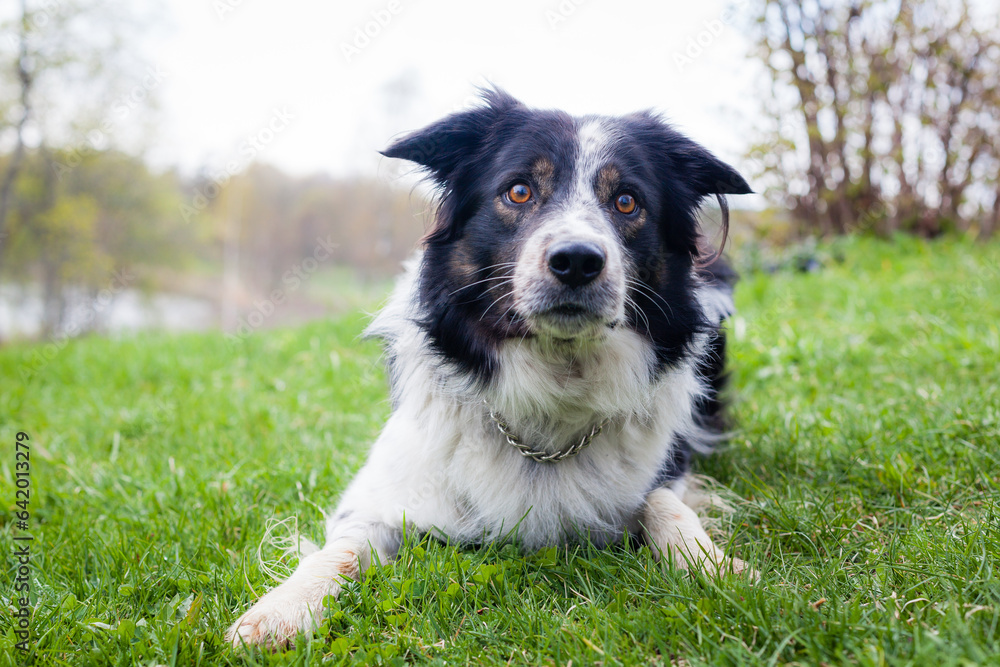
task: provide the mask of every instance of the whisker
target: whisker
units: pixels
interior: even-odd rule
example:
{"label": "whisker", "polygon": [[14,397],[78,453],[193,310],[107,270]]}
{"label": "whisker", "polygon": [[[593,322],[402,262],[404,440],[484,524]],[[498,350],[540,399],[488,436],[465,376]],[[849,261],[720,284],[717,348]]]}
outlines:
{"label": "whisker", "polygon": [[[647,286],[631,278],[625,278],[626,284],[634,288],[639,292],[650,298],[654,305],[656,305],[665,318],[669,320],[673,318],[672,306],[660,295]],[[669,316],[657,302],[657,299],[665,305],[670,312]]]}
{"label": "whisker", "polygon": [[638,306],[634,300],[630,296],[626,295],[625,300],[627,306],[631,306],[632,312],[636,314],[637,318],[641,318],[647,330],[647,334],[652,335],[651,329],[651,325],[648,318],[642,310]]}
{"label": "whisker", "polygon": [[448,296],[451,296],[459,292],[464,290],[486,282],[498,280],[512,280],[512,276],[494,276],[482,279],[468,285],[459,288],[451,292],[450,292]]}
{"label": "whisker", "polygon": [[516,266],[516,262],[502,262],[500,263],[496,263],[473,271],[470,275],[474,275],[483,271],[499,268],[504,268],[514,266]]}
{"label": "whisker", "polygon": [[[516,304],[512,301],[511,305],[499,316],[501,321],[505,318],[507,314]],[[511,318],[507,323],[507,325],[504,334],[505,338],[510,332],[510,329],[514,322],[514,318]]]}
{"label": "whisker", "polygon": [[[460,301],[457,303],[466,304],[472,304],[479,300],[480,297],[485,296],[490,292],[498,288],[503,288],[513,281],[506,281],[506,282],[491,286],[481,295],[474,298]],[[513,293],[513,289],[509,289],[506,293],[507,294],[499,296],[497,300],[502,300],[505,296]],[[484,309],[483,315],[484,317],[486,312]]]}
{"label": "whisker", "polygon": [[626,295],[626,305],[631,307],[633,313],[636,315],[637,319],[641,318],[644,323],[648,333],[651,334],[651,326],[647,317],[643,311],[639,308],[637,303],[630,297]]}
{"label": "whisker", "polygon": [[490,265],[474,271],[469,275],[471,277],[484,271],[491,271],[490,275],[486,278],[461,287],[451,292],[448,296],[451,296],[459,292],[485,282],[492,280],[499,280],[508,278],[511,276],[493,276],[493,273],[501,269],[516,266],[516,262],[504,262]]}
{"label": "whisker", "polygon": [[510,290],[499,297],[490,304],[483,312],[483,313],[479,319],[480,322],[492,307],[494,305],[504,298],[513,294],[513,290]]}

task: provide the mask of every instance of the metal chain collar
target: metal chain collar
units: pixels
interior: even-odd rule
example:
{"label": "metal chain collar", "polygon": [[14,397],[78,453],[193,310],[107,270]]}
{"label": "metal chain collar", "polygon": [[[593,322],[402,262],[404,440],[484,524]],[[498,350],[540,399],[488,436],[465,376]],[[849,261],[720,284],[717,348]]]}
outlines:
{"label": "metal chain collar", "polygon": [[511,431],[507,423],[491,409],[489,413],[490,419],[496,424],[498,429],[505,437],[508,443],[517,449],[521,455],[539,462],[558,462],[576,455],[590,444],[594,437],[600,434],[605,426],[609,423],[610,417],[592,427],[589,433],[584,436],[577,442],[572,444],[565,449],[550,453],[541,450],[537,450],[522,442],[518,436]]}

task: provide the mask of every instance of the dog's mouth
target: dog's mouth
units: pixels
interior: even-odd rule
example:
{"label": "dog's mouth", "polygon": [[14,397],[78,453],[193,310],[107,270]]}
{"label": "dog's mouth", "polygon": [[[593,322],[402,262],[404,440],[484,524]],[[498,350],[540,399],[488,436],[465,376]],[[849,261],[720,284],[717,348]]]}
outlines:
{"label": "dog's mouth", "polygon": [[556,306],[545,311],[542,315],[552,316],[552,317],[573,319],[576,318],[592,318],[596,316],[590,309],[582,305],[573,303],[569,303]]}
{"label": "dog's mouth", "polygon": [[567,340],[595,335],[603,329],[608,319],[605,313],[600,312],[592,307],[576,302],[565,302],[556,304],[532,314],[528,319],[537,333],[546,334],[555,338]]}
{"label": "dog's mouth", "polygon": [[543,337],[569,340],[574,339],[601,338],[606,330],[623,316],[623,292],[621,282],[604,276],[585,285],[574,287],[566,286],[546,275],[533,275],[527,271],[520,279],[515,278],[515,308],[522,316],[528,329],[533,333]]}

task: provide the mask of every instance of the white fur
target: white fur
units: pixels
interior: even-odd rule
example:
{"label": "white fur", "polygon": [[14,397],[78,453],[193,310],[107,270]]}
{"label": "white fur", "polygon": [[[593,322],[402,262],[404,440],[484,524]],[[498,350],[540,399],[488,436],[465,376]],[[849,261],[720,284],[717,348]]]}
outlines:
{"label": "white fur", "polygon": [[708,569],[717,573],[731,572],[736,573],[747,572],[756,578],[756,573],[741,560],[728,557],[714,544],[705,531],[698,516],[692,508],[682,500],[682,495],[669,488],[661,488],[651,491],[647,496],[642,521],[647,539],[654,551],[654,556],[661,558],[665,555],[671,559],[675,566],[686,569],[692,566]]}
{"label": "white fur", "polygon": [[593,182],[598,170],[606,163],[607,157],[612,139],[612,130],[603,122],[599,119],[591,119],[582,123],[577,133],[577,141],[579,148],[579,153],[575,167],[576,176],[574,198],[597,202],[593,189]]}

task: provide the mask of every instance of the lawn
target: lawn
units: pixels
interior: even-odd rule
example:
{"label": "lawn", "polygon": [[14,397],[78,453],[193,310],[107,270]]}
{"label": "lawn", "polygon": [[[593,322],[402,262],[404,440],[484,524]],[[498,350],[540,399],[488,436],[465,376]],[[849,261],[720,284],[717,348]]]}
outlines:
{"label": "lawn", "polygon": [[[941,241],[850,239],[818,248],[819,269],[805,274],[789,267],[745,276],[736,296],[741,314],[731,323],[735,431],[725,454],[699,463],[730,492],[735,510],[721,521],[732,551],[761,571],[759,582],[739,577],[720,580],[659,568],[646,548],[554,548],[523,556],[512,547],[460,549],[410,536],[395,563],[376,567],[332,605],[322,635],[276,655],[233,651],[222,640],[229,623],[290,566],[277,544],[298,526],[304,536],[321,542],[322,510],[333,506],[390,410],[377,345],[357,339],[367,319],[361,314],[287,330],[260,331],[235,344],[218,333],[82,339],[63,346],[10,346],[0,349],[0,492],[5,508],[0,524],[3,554],[0,664],[131,665],[381,663],[768,665],[772,664],[955,665],[1000,663],[1000,247]],[[32,612],[28,654],[16,650],[15,538],[15,436],[20,430],[31,437],[30,553]]]}

